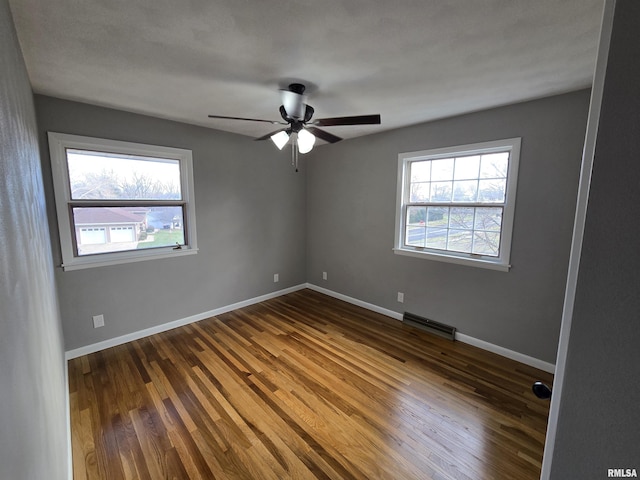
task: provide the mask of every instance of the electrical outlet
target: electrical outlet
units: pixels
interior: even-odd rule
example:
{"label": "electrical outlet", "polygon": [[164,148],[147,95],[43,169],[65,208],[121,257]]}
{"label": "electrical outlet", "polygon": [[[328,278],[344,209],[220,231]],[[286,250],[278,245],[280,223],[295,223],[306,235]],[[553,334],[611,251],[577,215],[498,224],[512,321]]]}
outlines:
{"label": "electrical outlet", "polygon": [[98,315],[92,316],[94,328],[104,327],[104,315],[102,314]]}
{"label": "electrical outlet", "polygon": [[323,280],[327,280],[328,279],[327,272],[322,272],[322,278]]}
{"label": "electrical outlet", "polygon": [[273,278],[274,283],[280,282],[279,281],[279,275],[280,274],[276,273]]}
{"label": "electrical outlet", "polygon": [[403,303],[404,301],[404,293],[400,292],[398,292],[397,295],[397,300],[399,303]]}

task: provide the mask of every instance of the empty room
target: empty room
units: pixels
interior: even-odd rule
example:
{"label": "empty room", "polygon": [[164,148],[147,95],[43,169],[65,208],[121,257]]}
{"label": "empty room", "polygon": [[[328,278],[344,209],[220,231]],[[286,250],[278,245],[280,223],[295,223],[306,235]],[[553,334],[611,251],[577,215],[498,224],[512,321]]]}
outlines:
{"label": "empty room", "polygon": [[360,479],[506,480],[634,478],[640,469],[640,294],[640,257],[635,233],[640,215],[640,4],[631,0],[309,2],[0,0],[0,270],[0,480],[171,479]]}

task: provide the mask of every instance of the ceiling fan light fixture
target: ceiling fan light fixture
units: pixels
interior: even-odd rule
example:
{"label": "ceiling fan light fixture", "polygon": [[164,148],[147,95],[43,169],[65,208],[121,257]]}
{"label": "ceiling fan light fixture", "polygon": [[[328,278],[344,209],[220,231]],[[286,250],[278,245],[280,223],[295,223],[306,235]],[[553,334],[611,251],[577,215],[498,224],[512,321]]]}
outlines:
{"label": "ceiling fan light fixture", "polygon": [[299,152],[303,154],[307,153],[312,150],[315,143],[316,138],[313,134],[303,128],[298,134],[297,137],[298,148]]}
{"label": "ceiling fan light fixture", "polygon": [[289,136],[287,132],[285,131],[280,131],[270,137],[273,142],[277,147],[280,150],[282,150],[289,140]]}
{"label": "ceiling fan light fixture", "polygon": [[343,139],[318,127],[361,125],[377,125],[381,123],[381,118],[379,114],[324,118],[313,120],[314,108],[306,103],[307,97],[304,93],[306,88],[302,83],[291,83],[288,88],[280,91],[282,102],[279,108],[279,112],[282,119],[277,121],[251,118],[214,115],[208,117],[215,119],[248,121],[268,123],[286,126],[275,131],[254,139],[259,142],[270,138],[280,151],[287,145],[291,143],[292,163],[298,172],[298,162],[299,154],[306,154],[313,149],[317,137],[325,142],[333,144]]}

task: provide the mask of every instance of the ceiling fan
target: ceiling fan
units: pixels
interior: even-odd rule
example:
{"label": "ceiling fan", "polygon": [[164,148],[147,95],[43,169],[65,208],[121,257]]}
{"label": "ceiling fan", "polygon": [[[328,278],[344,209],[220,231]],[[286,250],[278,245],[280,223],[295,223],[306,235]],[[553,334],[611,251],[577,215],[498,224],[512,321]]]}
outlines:
{"label": "ceiling fan", "polygon": [[292,160],[297,172],[298,162],[298,153],[308,153],[312,149],[317,137],[329,143],[335,143],[343,139],[317,127],[375,124],[381,124],[380,114],[327,118],[312,120],[314,108],[306,103],[307,97],[304,93],[306,86],[299,83],[291,83],[286,90],[280,90],[282,101],[279,111],[283,121],[277,121],[248,118],[213,115],[207,115],[211,118],[261,122],[279,125],[284,125],[284,127],[254,140],[258,141],[271,139],[280,150],[290,142],[292,146]]}

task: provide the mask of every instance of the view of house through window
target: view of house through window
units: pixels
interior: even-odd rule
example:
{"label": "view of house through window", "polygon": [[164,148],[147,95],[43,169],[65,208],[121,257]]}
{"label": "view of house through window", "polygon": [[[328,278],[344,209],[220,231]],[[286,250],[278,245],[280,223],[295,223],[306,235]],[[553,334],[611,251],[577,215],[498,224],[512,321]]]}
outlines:
{"label": "view of house through window", "polygon": [[128,262],[179,254],[195,253],[195,210],[193,196],[193,180],[191,152],[187,150],[78,136],[49,132],[49,139],[54,178],[54,185],[64,269],[85,268],[89,266]]}
{"label": "view of house through window", "polygon": [[[137,249],[183,245],[185,241],[182,205],[161,205],[154,203],[143,205],[138,202],[149,200],[160,202],[168,200],[182,202],[179,160],[162,159],[128,155],[111,154],[73,149],[66,149],[69,177],[76,250],[78,256]],[[73,206],[74,200],[94,201],[92,206]],[[135,205],[124,205],[135,200]]]}
{"label": "view of house through window", "polygon": [[100,253],[167,246],[183,245],[185,241],[181,207],[73,207],[73,216],[78,256]]}

